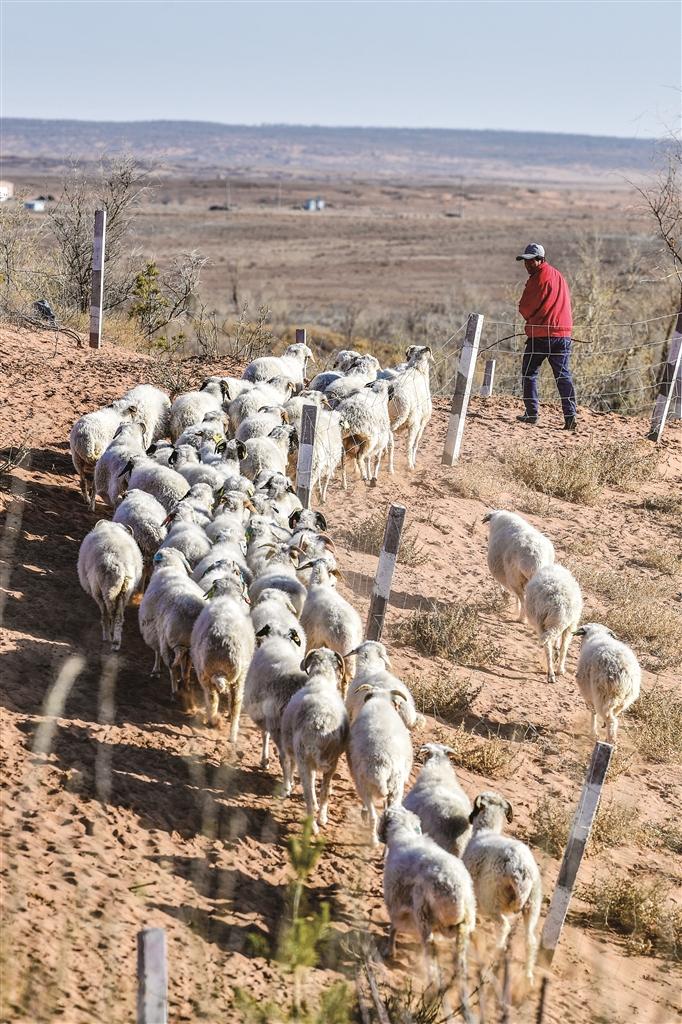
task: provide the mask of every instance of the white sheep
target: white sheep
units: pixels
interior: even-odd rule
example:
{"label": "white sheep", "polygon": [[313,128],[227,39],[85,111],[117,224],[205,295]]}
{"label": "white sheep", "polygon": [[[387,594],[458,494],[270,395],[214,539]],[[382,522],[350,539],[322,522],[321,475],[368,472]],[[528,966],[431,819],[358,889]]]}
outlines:
{"label": "white sheep", "polygon": [[288,346],[281,357],[267,356],[257,358],[247,365],[243,373],[243,379],[253,382],[268,381],[273,377],[280,376],[287,378],[297,384],[302,385],[305,377],[306,364],[308,359],[314,359],[311,349],[303,343],[296,343]]}
{"label": "white sheep", "polygon": [[167,530],[165,523],[167,516],[165,508],[151,495],[139,489],[131,489],[126,495],[114,512],[113,521],[129,528],[142,554],[145,568],[143,581],[145,585],[151,566],[151,560],[166,536]]}
{"label": "white sheep", "polygon": [[339,466],[341,466],[342,478],[342,485],[345,491],[347,484],[345,462],[345,454],[340,414],[335,411],[322,409],[318,410],[313,448],[311,479],[311,491],[317,486],[321,504],[325,502],[329,485]]}
{"label": "white sheep", "polygon": [[288,422],[287,412],[280,406],[263,406],[255,413],[242,420],[234,435],[236,439],[244,442],[251,438],[267,436],[274,428]]}
{"label": "white sheep", "polygon": [[129,528],[121,524],[100,520],[84,538],[79,549],[78,564],[78,575],[81,586],[96,602],[101,612],[102,636],[104,641],[109,641],[113,651],[120,650],[125,608],[141,583],[143,571],[142,555]]}
{"label": "white sheep", "polygon": [[503,510],[492,510],[483,517],[483,522],[489,524],[489,533],[487,559],[490,572],[495,580],[516,599],[518,620],[525,621],[524,596],[527,583],[538,570],[555,562],[554,547],[549,539],[519,515]]}
{"label": "white sheep", "polygon": [[344,441],[345,454],[354,455],[361,478],[375,487],[382,457],[387,451],[389,473],[393,474],[393,436],[390,425],[388,406],[391,385],[386,381],[375,381],[338,403],[337,410],[340,417]]}
{"label": "white sheep", "polygon": [[[298,770],[306,806],[306,812],[313,820],[312,828],[315,834],[328,823],[328,805],[332,779],[348,740],[348,716],[338,687],[345,674],[343,658],[326,647],[308,652],[302,666],[308,677],[307,683],[291,697],[283,713],[281,728],[281,751],[285,796],[291,795],[294,782],[294,766]],[[319,805],[315,789],[317,772],[321,774]]]}
{"label": "white sheep", "polygon": [[93,500],[94,474],[96,463],[111,442],[117,429],[123,420],[132,418],[137,410],[119,399],[110,405],[86,414],[79,418],[72,426],[69,437],[70,448],[73,465],[79,476],[81,492],[87,505],[92,506]]}
{"label": "white sheep", "polygon": [[412,767],[413,755],[410,734],[396,708],[404,699],[401,692],[369,688],[365,695],[363,706],[350,726],[347,757],[354,784],[363,805],[363,819],[370,824],[372,845],[377,845],[377,816],[375,802],[380,802],[384,809],[402,802],[405,786]]}
{"label": "white sheep", "polygon": [[425,762],[402,804],[419,817],[423,831],[448,852],[461,857],[471,834],[469,818],[472,809],[470,800],[459,783],[449,758],[452,749],[440,743],[429,743],[422,746],[419,753],[425,757]]}
{"label": "white sheep", "polygon": [[191,637],[191,658],[198,681],[204,692],[207,723],[211,727],[218,724],[219,695],[228,695],[228,716],[230,723],[230,742],[236,746],[244,689],[244,683],[255,646],[255,637],[240,585],[233,577],[217,581],[207,595],[210,599],[194,625]]}
{"label": "white sheep", "polygon": [[190,490],[190,484],[178,473],[168,466],[162,466],[146,455],[129,460],[124,470],[124,474],[129,474],[127,483],[128,489],[140,489],[152,495],[165,507],[167,512],[171,512],[180,500],[186,496]]}
{"label": "white sheep", "polygon": [[190,567],[181,552],[173,548],[157,551],[152,560],[152,575],[138,610],[138,622],[141,634],[146,645],[154,651],[154,664],[150,674],[154,677],[160,675],[162,648],[160,633],[160,609],[166,593],[174,588],[178,578],[187,578]]}
{"label": "white sheep", "polygon": [[127,465],[131,459],[145,456],[145,426],[137,421],[128,422],[124,421],[119,426],[112,440],[97,462],[94,471],[94,486],[91,499],[90,510],[95,511],[96,496],[112,508],[116,507],[126,488],[124,480]]}
{"label": "white sheep", "polygon": [[558,673],[564,675],[568,648],[582,613],[583,602],[579,584],[568,569],[558,563],[541,568],[530,580],[525,589],[524,608],[529,622],[536,631],[545,651],[548,683],[556,682],[554,667],[554,651],[558,651]]}
{"label": "white sheep", "polygon": [[144,425],[147,442],[147,445],[169,436],[171,403],[167,394],[157,387],[147,384],[142,384],[134,387],[123,396],[123,402],[134,405],[137,409],[136,418]]}
{"label": "white sheep", "polygon": [[288,635],[289,631],[293,629],[298,633],[303,652],[306,648],[306,638],[297,616],[295,608],[285,591],[269,588],[261,591],[258,598],[251,607],[251,617],[254,631],[257,635],[264,626],[269,626],[283,635]]}
{"label": "white sheep", "polygon": [[493,792],[483,792],[475,798],[470,818],[473,825],[473,834],[463,854],[463,861],[473,880],[477,904],[480,913],[502,924],[497,948],[502,950],[506,947],[514,915],[521,913],[524,921],[526,944],[526,978],[532,986],[537,946],[536,931],[541,909],[542,892],[540,871],[531,851],[522,841],[502,835],[505,819],[510,823],[513,817],[512,806],[506,799]]}
{"label": "white sheep", "polygon": [[606,728],[607,743],[617,744],[618,717],[639,698],[641,683],[641,670],[635,654],[631,648],[621,641],[603,624],[590,622],[577,629],[576,635],[584,637],[581,647],[576,670],[576,680],[591,716],[591,727],[594,738],[598,738],[597,715],[602,719]]}
{"label": "white sheep", "polygon": [[262,734],[261,769],[266,770],[269,765],[269,747],[271,736],[279,753],[281,749],[281,726],[282,716],[291,697],[308,682],[308,676],[301,670],[302,634],[296,627],[280,626],[275,622],[261,627],[256,636],[257,645],[247,673],[244,689],[244,709]]}
{"label": "white sheep", "polygon": [[343,377],[330,383],[325,390],[324,395],[332,405],[339,402],[353,394],[368,384],[376,380],[380,365],[379,361],[373,356],[366,354],[357,357],[352,361]]}
{"label": "white sheep", "polygon": [[262,473],[266,472],[271,475],[275,473],[280,473],[286,476],[288,459],[290,454],[296,451],[298,439],[294,428],[287,426],[280,426],[275,428],[265,437],[257,437],[247,440],[244,445],[246,452],[240,462],[240,474],[253,482]]}
{"label": "white sheep", "polygon": [[429,346],[411,346],[408,350],[408,363],[406,369],[392,380],[392,392],[389,408],[391,426],[394,436],[404,429],[407,433],[407,459],[409,468],[415,468],[417,450],[423,434],[432,414],[432,405],[429,375],[429,363],[434,360]]}
{"label": "white sheep", "polygon": [[171,682],[172,693],[181,692],[185,710],[189,713],[193,713],[195,708],[192,692],[191,674],[192,670],[190,651],[192,631],[196,621],[206,606],[206,597],[203,590],[184,574],[178,574],[170,586],[165,587],[160,597],[158,608],[157,633],[161,656],[169,671]]}
{"label": "white sheep", "polygon": [[[358,613],[349,602],[338,593],[331,581],[335,569],[330,572],[326,559],[321,558],[312,563],[312,570],[306,598],[300,617],[302,626],[306,633],[308,651],[317,648],[326,647],[342,656],[353,650],[362,642],[363,632],[363,624]],[[342,690],[345,695],[348,682],[354,673],[355,663],[353,658],[349,656],[342,681]],[[306,563],[298,568],[306,568]]]}
{"label": "white sheep", "polygon": [[[201,526],[192,520],[194,515],[193,510],[182,511],[182,504],[180,504],[175,511],[168,516],[167,520],[170,524],[167,535],[160,546],[160,550],[168,548],[174,548],[182,552],[192,569],[212,551],[212,544]],[[183,518],[188,512],[192,519]]]}
{"label": "white sheep", "polygon": [[405,933],[419,937],[422,944],[429,978],[440,987],[436,957],[435,934],[454,939],[457,968],[461,986],[466,984],[468,942],[476,924],[476,903],[472,878],[461,860],[446,851],[431,838],[422,834],[418,817],[404,807],[392,806],[385,811],[380,823],[379,836],[387,846],[383,878],[384,898],[390,921],[387,956],[391,959],[395,954],[397,933]]}
{"label": "white sheep", "polygon": [[424,724],[424,717],[417,712],[411,692],[405,683],[389,671],[391,664],[385,645],[377,641],[364,641],[357,648],[346,653],[347,660],[352,655],[355,659],[355,672],[346,694],[346,706],[352,722],[363,706],[367,692],[376,688],[399,693],[403,699],[397,703],[397,710],[407,728],[411,730]]}
{"label": "white sheep", "polygon": [[223,412],[223,403],[230,393],[226,384],[221,381],[208,381],[203,384],[200,390],[191,391],[179,396],[173,401],[170,412],[170,436],[174,443],[187,428],[200,423],[206,414],[210,412]]}

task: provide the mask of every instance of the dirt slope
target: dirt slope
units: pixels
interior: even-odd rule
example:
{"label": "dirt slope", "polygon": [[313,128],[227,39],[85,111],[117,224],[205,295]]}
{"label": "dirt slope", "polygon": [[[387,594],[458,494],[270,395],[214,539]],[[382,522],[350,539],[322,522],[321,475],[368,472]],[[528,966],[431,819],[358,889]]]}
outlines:
{"label": "dirt slope", "polygon": [[[245,719],[236,761],[228,763],[225,734],[188,721],[171,702],[168,687],[148,679],[151,657],[137,633],[134,608],[128,612],[121,656],[102,656],[96,610],[77,585],[77,547],[96,519],[83,507],[68,452],[68,429],[76,417],[149,377],[148,359],[122,350],[78,351],[65,342],[6,331],[0,334],[3,385],[0,408],[0,448],[26,440],[32,453],[0,496],[6,515],[2,541],[2,670],[3,842],[2,1021],[124,1022],[134,1014],[136,930],[157,924],[168,929],[172,1021],[233,1021],[232,996],[235,984],[257,996],[282,997],[282,975],[263,955],[276,936],[290,876],[285,843],[303,814],[300,796],[284,804],[277,796],[278,775],[258,770],[258,736]],[[375,491],[354,482],[346,495],[335,485],[325,510],[352,598],[364,614],[376,559],[346,547],[344,531],[394,499],[405,503],[428,560],[415,568],[397,567],[387,632],[395,673],[408,677],[469,676],[482,687],[468,725],[497,735],[517,752],[508,778],[496,779],[459,771],[468,792],[497,788],[514,802],[516,835],[528,835],[531,814],[541,796],[552,794],[574,805],[591,747],[585,711],[571,676],[577,651],[571,651],[569,675],[549,689],[538,672],[538,649],[527,628],[510,621],[509,609],[483,612],[484,633],[501,651],[486,669],[454,668],[391,643],[393,625],[425,601],[489,594],[481,501],[457,496],[440,461],[447,415],[442,407],[434,414],[416,472],[408,478],[401,442],[395,477],[384,477]],[[585,903],[574,903],[556,964],[546,1021],[579,1024],[586,1021],[674,1021],[679,1010],[679,971],[666,959],[626,955],[623,939],[611,932],[584,929]],[[553,500],[533,520],[554,538],[559,554],[617,570],[630,566],[636,549],[679,543],[679,533],[641,507],[643,495],[681,488],[682,450],[679,425],[667,434],[659,480],[633,493],[609,493],[591,509]],[[345,766],[335,789],[326,850],[312,878],[313,901],[329,900],[337,939],[364,923],[377,938],[385,927],[380,878],[381,854],[369,850]],[[553,445],[643,435],[643,421],[584,415],[582,437],[566,439],[552,424],[533,434],[514,422],[514,403],[498,398],[484,405],[474,400],[462,462],[476,478],[478,466],[508,444]],[[637,809],[644,822],[679,818],[679,769],[642,761],[626,732],[622,745],[631,760],[608,788],[608,796]],[[679,858],[664,849],[631,843],[588,857],[581,878],[618,870],[663,883],[680,904]],[[61,671],[61,683],[76,675],[63,706],[44,711],[45,697]],[[305,982],[311,992],[338,976],[336,965],[324,961]],[[546,892],[552,892],[559,861],[538,851]],[[398,965],[410,973],[420,963],[416,949],[402,943]],[[453,732],[431,718],[414,742]],[[519,992],[518,1020],[532,1019],[533,1005]],[[406,977],[396,970],[381,976],[399,985]],[[675,672],[659,674],[662,685],[676,685]],[[352,966],[341,944],[342,967]],[[506,503],[502,482],[497,504]]]}

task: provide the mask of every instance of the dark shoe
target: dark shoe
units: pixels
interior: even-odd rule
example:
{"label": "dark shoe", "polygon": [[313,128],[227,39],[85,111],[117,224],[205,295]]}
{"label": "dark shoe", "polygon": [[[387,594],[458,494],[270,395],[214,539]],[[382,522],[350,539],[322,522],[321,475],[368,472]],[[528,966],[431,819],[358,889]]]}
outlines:
{"label": "dark shoe", "polygon": [[565,417],[564,430],[572,432],[576,432],[577,428],[577,418],[573,416],[574,417]]}
{"label": "dark shoe", "polygon": [[538,420],[538,416],[530,416],[526,413],[525,413],[516,417],[517,421],[531,425],[536,425]]}

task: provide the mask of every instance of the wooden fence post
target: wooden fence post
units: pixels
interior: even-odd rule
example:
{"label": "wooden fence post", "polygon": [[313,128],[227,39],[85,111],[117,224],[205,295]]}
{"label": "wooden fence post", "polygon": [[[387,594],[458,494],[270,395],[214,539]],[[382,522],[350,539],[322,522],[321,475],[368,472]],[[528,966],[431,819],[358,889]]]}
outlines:
{"label": "wooden fence post", "polygon": [[380,640],[382,634],[385,616],[391,589],[392,580],[396,564],[401,535],[406,515],[406,506],[394,502],[389,508],[381,551],[379,557],[367,620],[366,635],[367,640]]}
{"label": "wooden fence post", "polygon": [[576,812],[571,828],[551,902],[542,932],[539,960],[545,966],[551,966],[564,924],[579,869],[599,805],[602,788],[614,748],[611,744],[597,742],[594,748]]}
{"label": "wooden fence post", "polygon": [[682,367],[680,367],[675,384],[675,390],[670,413],[669,414],[669,418],[678,420],[682,419]]}
{"label": "wooden fence post", "polygon": [[493,388],[496,362],[493,358],[492,360],[487,360],[485,364],[483,381],[479,393],[480,397],[488,397],[492,396]]}
{"label": "wooden fence post", "polygon": [[472,388],[474,372],[484,317],[478,314],[473,313],[469,315],[464,341],[459,360],[456,378],[455,390],[453,395],[448,427],[441,464],[452,466],[459,456],[463,435],[467,410]]}
{"label": "wooden fence post", "polygon": [[103,292],[103,268],[105,248],[106,226],[106,210],[102,209],[95,211],[91,292],[89,342],[91,348],[101,348],[101,343]]}
{"label": "wooden fence post", "polygon": [[299,448],[297,465],[296,488],[298,497],[305,509],[310,508],[311,494],[311,485],[313,454],[318,407],[313,403],[304,403],[302,413],[301,435],[299,439]]}
{"label": "wooden fence post", "polygon": [[296,328],[295,333],[295,339],[296,343],[307,344],[307,333],[305,328]]}
{"label": "wooden fence post", "polygon": [[148,928],[137,933],[137,969],[138,983],[137,1006],[137,1024],[167,1024],[167,976],[166,933],[164,928]]}
{"label": "wooden fence post", "polygon": [[664,370],[659,393],[656,398],[648,435],[648,439],[659,442],[665,425],[673,398],[676,394],[679,379],[682,372],[682,312],[679,312],[677,320],[676,329],[671,339],[668,357]]}

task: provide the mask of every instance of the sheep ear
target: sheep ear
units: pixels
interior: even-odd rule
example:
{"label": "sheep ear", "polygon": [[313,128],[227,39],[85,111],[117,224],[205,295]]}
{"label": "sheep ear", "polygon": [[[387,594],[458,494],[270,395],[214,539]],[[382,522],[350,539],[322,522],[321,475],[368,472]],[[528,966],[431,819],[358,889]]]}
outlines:
{"label": "sheep ear", "polygon": [[129,472],[133,471],[133,461],[131,458],[126,464],[123,470],[118,474],[119,478],[123,477]]}
{"label": "sheep ear", "polygon": [[217,443],[215,449],[216,453],[222,454],[226,450],[227,446],[227,441],[224,439]]}
{"label": "sheep ear", "polygon": [[269,635],[271,631],[271,626],[268,624],[260,629],[256,634],[257,637],[261,637]]}
{"label": "sheep ear", "polygon": [[310,651],[303,660],[301,664],[301,670],[307,673],[312,655],[313,655],[314,651]]}
{"label": "sheep ear", "polygon": [[472,812],[469,816],[469,822],[473,823],[475,817],[479,814],[482,809],[483,805],[480,795],[477,795],[474,800]]}
{"label": "sheep ear", "polygon": [[510,823],[513,821],[513,811],[511,803],[509,801],[505,801],[505,814],[507,822]]}
{"label": "sheep ear", "polygon": [[315,513],[315,522],[317,527],[323,531],[323,532],[327,530],[327,522],[325,516],[321,512],[317,511]]}
{"label": "sheep ear", "polygon": [[385,811],[381,816],[381,817],[377,826],[377,836],[380,842],[385,844],[387,839],[387,815]]}
{"label": "sheep ear", "polygon": [[236,444],[236,448],[238,459],[242,460],[246,457],[247,451],[245,444],[241,440],[237,440]]}
{"label": "sheep ear", "polygon": [[344,659],[341,655],[336,652],[334,652],[338,667],[341,678],[345,677],[346,672],[346,668],[345,664]]}
{"label": "sheep ear", "polygon": [[293,511],[289,517],[288,522],[289,527],[293,530],[298,523],[302,515],[303,509],[298,509]]}
{"label": "sheep ear", "polygon": [[202,391],[206,389],[209,385],[211,383],[209,379],[205,379],[202,383],[199,388],[199,391]]}
{"label": "sheep ear", "polygon": [[231,401],[232,397],[230,393],[229,384],[225,381],[221,381],[220,386],[221,393],[224,399]]}
{"label": "sheep ear", "polygon": [[291,628],[288,634],[289,638],[298,646],[301,647],[301,639],[299,634],[296,630]]}
{"label": "sheep ear", "polygon": [[152,443],[146,450],[145,454],[150,457],[156,453],[158,446],[156,443]]}
{"label": "sheep ear", "polygon": [[574,631],[572,635],[575,636],[585,636],[585,631],[584,627],[581,627]]}

